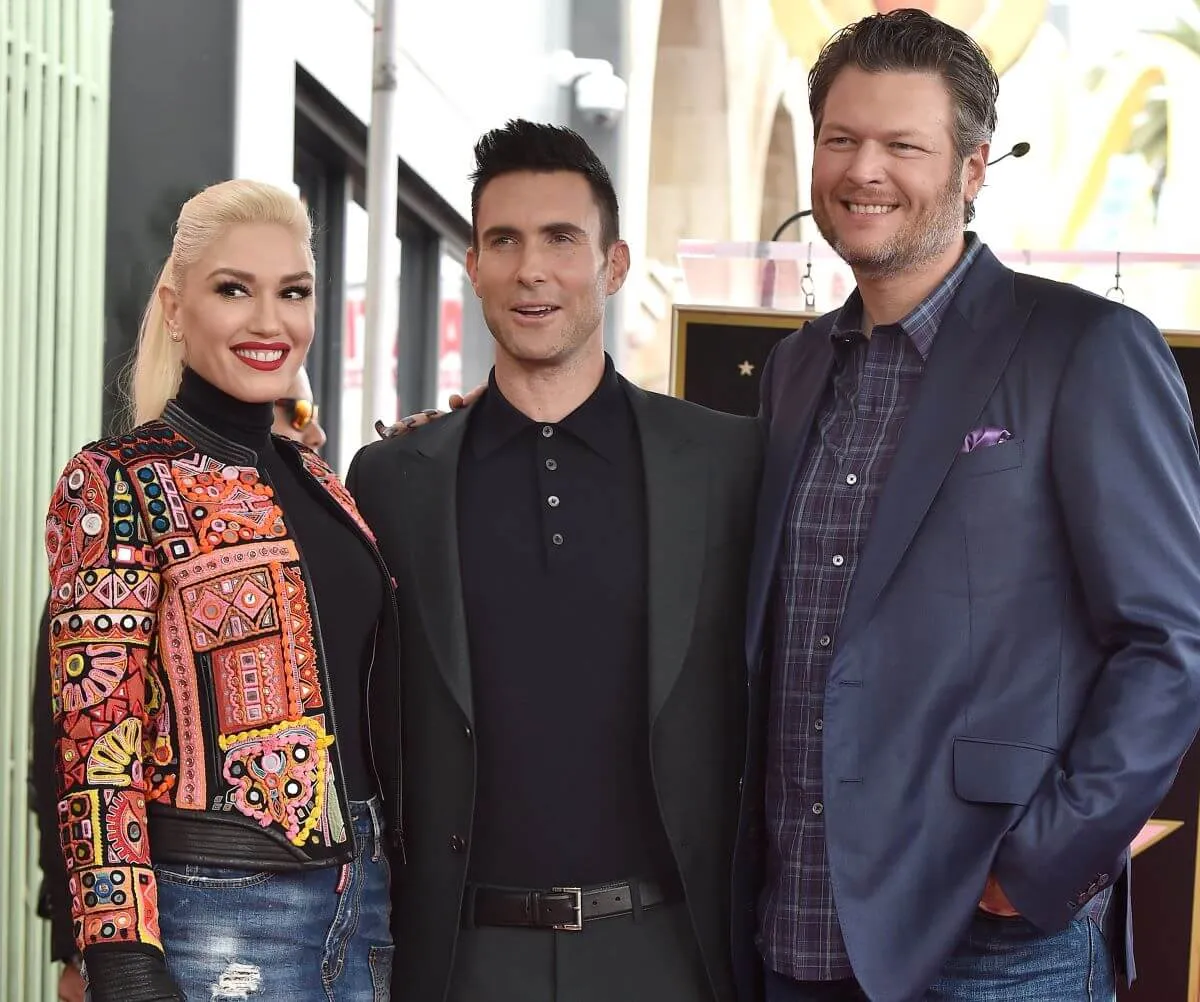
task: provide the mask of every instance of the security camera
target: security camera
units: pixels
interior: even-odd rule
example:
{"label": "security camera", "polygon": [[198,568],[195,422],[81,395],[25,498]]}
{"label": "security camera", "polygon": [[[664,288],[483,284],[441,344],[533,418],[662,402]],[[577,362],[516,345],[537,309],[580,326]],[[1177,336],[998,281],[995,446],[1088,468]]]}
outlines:
{"label": "security camera", "polygon": [[627,84],[610,70],[608,73],[598,72],[585,73],[576,80],[574,88],[576,108],[592,124],[607,126],[615,125],[619,121],[626,106]]}
{"label": "security camera", "polygon": [[577,57],[570,50],[558,50],[551,55],[552,74],[560,85],[573,87],[575,106],[582,116],[594,125],[611,126],[617,123],[626,107],[627,85],[616,73],[611,62],[601,59]]}

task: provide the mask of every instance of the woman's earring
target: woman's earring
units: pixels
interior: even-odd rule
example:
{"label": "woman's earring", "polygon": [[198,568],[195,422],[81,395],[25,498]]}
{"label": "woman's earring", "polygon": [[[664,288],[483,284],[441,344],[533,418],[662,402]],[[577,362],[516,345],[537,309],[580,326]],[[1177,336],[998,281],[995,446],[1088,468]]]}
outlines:
{"label": "woman's earring", "polygon": [[172,341],[177,343],[182,341],[183,337],[181,332],[176,328],[169,328],[169,336]]}

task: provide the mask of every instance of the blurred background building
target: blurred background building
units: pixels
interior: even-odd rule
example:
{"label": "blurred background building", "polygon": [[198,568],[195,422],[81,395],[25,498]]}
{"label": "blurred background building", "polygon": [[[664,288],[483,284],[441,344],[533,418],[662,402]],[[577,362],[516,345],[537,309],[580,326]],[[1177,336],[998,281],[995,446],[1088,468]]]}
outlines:
{"label": "blurred background building", "polygon": [[[0,1000],[52,999],[42,924],[32,916],[38,876],[24,788],[34,624],[46,589],[40,524],[53,479],[72,451],[121,421],[118,384],[180,203],[201,187],[235,175],[291,186],[306,199],[318,224],[319,332],[309,363],[332,463],[344,471],[360,443],[364,383],[377,380],[384,421],[432,405],[487,376],[491,342],[464,274],[473,143],[480,134],[514,116],[569,124],[585,135],[613,170],[635,267],[608,321],[607,342],[624,373],[651,389],[666,389],[673,303],[738,299],[738,291],[698,281],[685,266],[718,248],[752,254],[786,216],[805,205],[813,141],[804,77],[819,47],[837,27],[879,10],[918,5],[969,31],[988,50],[1003,76],[994,156],[1025,140],[1031,153],[993,167],[974,228],[1012,263],[1104,293],[1112,286],[1119,251],[1125,299],[1165,328],[1200,328],[1194,165],[1200,162],[1200,121],[1186,110],[1200,91],[1200,0],[503,0],[400,0],[397,108],[399,205],[393,257],[400,311],[379,372],[364,372],[367,136],[370,128],[373,3],[365,0],[1,0],[0,131],[0,788]],[[852,280],[806,221],[787,232],[799,260],[811,257],[817,310],[836,307]]]}

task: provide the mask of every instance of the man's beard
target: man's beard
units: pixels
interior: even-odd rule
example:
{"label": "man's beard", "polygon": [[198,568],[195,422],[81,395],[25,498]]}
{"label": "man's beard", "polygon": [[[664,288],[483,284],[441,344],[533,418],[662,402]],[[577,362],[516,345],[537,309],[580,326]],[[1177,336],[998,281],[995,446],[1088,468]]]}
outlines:
{"label": "man's beard", "polygon": [[961,166],[955,169],[933,205],[919,217],[908,221],[900,230],[880,244],[865,248],[850,247],[840,239],[821,202],[814,199],[814,219],[821,234],[838,255],[857,273],[876,279],[891,278],[917,268],[938,257],[962,232],[964,207],[960,181]]}

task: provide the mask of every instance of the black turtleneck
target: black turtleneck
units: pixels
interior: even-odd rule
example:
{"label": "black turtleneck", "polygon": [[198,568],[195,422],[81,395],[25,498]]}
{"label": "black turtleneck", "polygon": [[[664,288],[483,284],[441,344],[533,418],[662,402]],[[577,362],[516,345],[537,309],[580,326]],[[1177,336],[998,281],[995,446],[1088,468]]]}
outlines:
{"label": "black turtleneck", "polygon": [[363,698],[377,622],[383,609],[383,582],[380,570],[362,539],[335,513],[334,504],[300,469],[298,459],[289,444],[272,439],[273,404],[250,404],[229,396],[188,368],[184,373],[177,401],[190,415],[218,435],[251,449],[258,455],[258,470],[271,485],[303,561],[313,592],[335,709],[336,739],[350,800],[366,800],[377,793],[368,765],[367,732]]}

